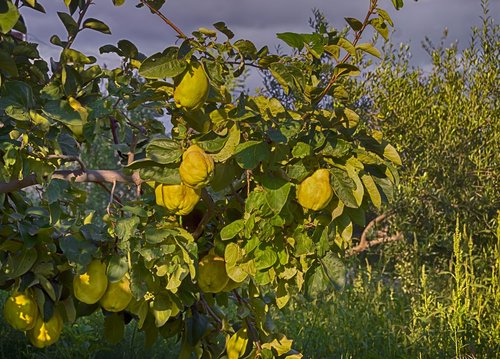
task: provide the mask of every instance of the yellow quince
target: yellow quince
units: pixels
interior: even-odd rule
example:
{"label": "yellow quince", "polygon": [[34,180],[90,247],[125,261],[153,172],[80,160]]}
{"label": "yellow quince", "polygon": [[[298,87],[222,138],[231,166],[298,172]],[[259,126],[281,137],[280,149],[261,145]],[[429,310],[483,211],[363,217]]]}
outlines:
{"label": "yellow quince", "polygon": [[17,330],[25,331],[31,329],[35,324],[36,319],[38,315],[38,309],[37,304],[32,296],[27,293],[15,293],[7,298],[3,308],[3,314],[5,321]]}
{"label": "yellow quince", "polygon": [[201,188],[207,186],[214,174],[214,161],[205,151],[196,145],[192,145],[183,153],[182,162],[179,168],[179,173],[182,180],[188,186],[195,188]]}
{"label": "yellow quince", "polygon": [[104,294],[108,285],[108,281],[106,273],[106,264],[98,260],[93,260],[88,266],[86,273],[74,276],[73,282],[74,296],[80,301],[87,304],[93,304],[98,302]]}
{"label": "yellow quince", "polygon": [[100,300],[100,305],[106,310],[110,312],[119,312],[125,309],[128,305],[132,299],[132,295],[130,287],[130,281],[126,275],[117,282],[110,282],[103,296]]}
{"label": "yellow quince", "polygon": [[174,80],[175,89],[174,90],[174,99],[177,107],[182,107],[191,110],[197,109],[203,105],[207,98],[209,87],[209,82],[202,65],[196,61],[188,61],[188,65],[185,71]]}
{"label": "yellow quince", "polygon": [[161,184],[157,186],[155,190],[156,202],[157,204],[166,208],[177,215],[186,215],[190,213],[198,202],[200,198],[200,190],[189,187],[182,183],[178,185],[167,185]]}
{"label": "yellow quince", "polygon": [[333,191],[330,182],[330,175],[328,170],[324,169],[317,169],[314,173],[299,184],[297,188],[297,198],[299,203],[303,208],[310,209],[314,211],[318,211],[325,208],[333,197]]}
{"label": "yellow quince", "polygon": [[58,341],[63,328],[63,320],[61,315],[57,309],[55,309],[51,318],[46,322],[39,316],[36,321],[34,327],[27,333],[30,341],[35,347],[40,348],[44,348],[51,345]]}
{"label": "yellow quince", "polygon": [[206,293],[217,293],[223,291],[226,287],[230,279],[227,274],[225,267],[225,262],[223,258],[214,254],[208,254],[199,261],[198,267],[197,278],[198,284],[201,290]]}

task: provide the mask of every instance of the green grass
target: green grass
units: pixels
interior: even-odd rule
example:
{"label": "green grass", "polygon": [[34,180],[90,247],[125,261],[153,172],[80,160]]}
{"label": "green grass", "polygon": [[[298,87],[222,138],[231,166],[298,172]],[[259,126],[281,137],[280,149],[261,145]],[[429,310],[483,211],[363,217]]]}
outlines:
{"label": "green grass", "polygon": [[[355,258],[350,265],[349,283],[343,291],[334,293],[322,300],[310,302],[297,295],[284,312],[276,312],[274,316],[283,333],[295,341],[294,346],[302,352],[306,358],[496,358],[500,353],[500,233],[495,247],[488,249],[477,249],[472,240],[458,224],[453,240],[454,251],[449,261],[449,271],[437,271],[420,263],[417,247],[407,249],[407,253],[387,272],[381,264],[384,260],[379,258],[375,264],[364,263]],[[80,318],[72,326],[67,325],[59,342],[48,348],[41,350],[32,347],[22,333],[14,330],[0,320],[0,358],[177,358],[178,344],[174,339],[166,340],[159,338],[152,347],[146,348],[144,344],[144,336],[136,327],[134,321],[127,326],[124,339],[118,345],[112,345],[103,340],[103,315],[99,312],[88,317]]]}

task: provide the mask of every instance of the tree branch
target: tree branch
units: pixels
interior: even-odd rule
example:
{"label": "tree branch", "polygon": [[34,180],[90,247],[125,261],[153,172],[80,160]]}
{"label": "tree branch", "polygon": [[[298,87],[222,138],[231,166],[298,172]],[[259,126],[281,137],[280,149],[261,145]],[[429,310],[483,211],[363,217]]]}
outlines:
{"label": "tree branch", "polygon": [[350,249],[346,256],[350,256],[358,254],[364,251],[373,246],[388,242],[400,240],[404,238],[403,233],[399,232],[392,236],[387,236],[385,232],[378,233],[378,237],[374,240],[368,241],[368,234],[373,227],[384,220],[393,214],[381,214],[369,222],[363,231],[358,245]]}
{"label": "tree branch", "polygon": [[186,39],[188,38],[180,29],[158,10],[146,1],[144,0],[140,0],[141,3],[149,8],[151,12],[152,12],[158,16],[175,31],[178,33],[181,38]]}
{"label": "tree branch", "polygon": [[[73,181],[77,183],[93,182],[98,183],[112,183],[116,182],[136,184],[144,182],[140,179],[133,179],[132,176],[125,175],[121,170],[87,170],[83,171],[80,169],[78,170],[57,170],[52,174],[51,179],[57,179],[69,181]],[[17,190],[39,184],[35,174],[33,174],[20,180],[15,180],[8,182],[0,182],[0,193],[7,193],[17,191]]]}

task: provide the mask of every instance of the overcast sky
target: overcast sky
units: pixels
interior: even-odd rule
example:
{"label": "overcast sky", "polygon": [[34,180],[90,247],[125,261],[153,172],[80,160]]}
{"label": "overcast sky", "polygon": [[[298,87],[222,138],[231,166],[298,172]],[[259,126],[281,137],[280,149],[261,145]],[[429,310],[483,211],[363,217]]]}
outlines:
{"label": "overcast sky", "polygon": [[[268,44],[272,50],[281,40],[276,39],[275,33],[288,31],[297,32],[311,32],[307,21],[312,15],[311,9],[318,8],[324,13],[331,24],[340,29],[345,25],[343,17],[364,18],[370,0],[168,0],[161,11],[187,34],[201,27],[209,27],[217,21],[224,21],[237,37],[252,40],[258,47]],[[469,43],[471,26],[480,25],[482,13],[481,0],[405,0],[405,6],[399,11],[394,10],[390,0],[380,0],[379,6],[389,11],[395,23],[396,30],[392,37],[395,43],[406,42],[411,44],[414,64],[424,65],[429,61],[419,45],[426,35],[436,42],[440,40],[444,27],[448,28],[449,34],[447,43],[458,40],[462,48]],[[162,50],[176,41],[176,34],[157,17],[144,8],[136,9],[137,0],[126,0],[125,5],[118,7],[114,7],[111,0],[96,0],[87,15],[102,20],[110,26],[113,35],[105,35],[94,31],[88,30],[78,35],[75,48],[82,50],[85,54],[103,58],[105,62],[116,65],[117,57],[112,55],[100,56],[98,49],[102,44],[116,44],[119,39],[128,39],[135,43],[143,54],[149,55]],[[38,0],[47,9],[47,14],[42,14],[29,9],[22,9],[28,28],[28,40],[40,43],[41,55],[58,57],[58,50],[48,42],[51,34],[57,34],[64,40],[66,36],[64,28],[56,15],[56,11],[64,11],[63,0]],[[497,20],[500,14],[500,0],[490,0],[490,15]]]}

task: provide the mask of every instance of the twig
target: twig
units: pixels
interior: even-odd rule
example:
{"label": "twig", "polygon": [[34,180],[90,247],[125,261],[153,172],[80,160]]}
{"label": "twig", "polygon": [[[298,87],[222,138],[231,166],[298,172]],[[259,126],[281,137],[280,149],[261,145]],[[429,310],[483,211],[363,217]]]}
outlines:
{"label": "twig", "polygon": [[68,37],[67,42],[64,48],[65,49],[69,49],[74,42],[76,38],[76,37],[81,30],[80,27],[83,20],[88,9],[93,2],[93,0],[87,0],[83,8],[79,11],[79,15],[77,21],[77,31],[73,34],[69,34]]}
{"label": "twig", "polygon": [[111,214],[110,208],[113,202],[115,189],[116,189],[116,181],[114,181],[113,184],[110,194],[110,198],[108,204],[106,208],[106,211],[110,216]]}
{"label": "twig", "polygon": [[369,222],[363,231],[358,245],[350,249],[346,256],[351,256],[360,253],[373,246],[388,242],[396,241],[404,238],[403,233],[399,232],[392,236],[387,236],[385,231],[378,233],[379,236],[375,239],[370,241],[369,242],[367,238],[370,231],[375,225],[383,221],[387,218],[393,215],[392,213],[390,214],[383,214],[378,216]]}
{"label": "twig", "polygon": [[[105,184],[100,182],[96,182],[96,184],[103,188],[107,192],[110,194],[112,193],[111,191]],[[115,201],[121,205],[123,205],[120,198],[115,194],[113,196]]]}
{"label": "twig", "polygon": [[207,313],[208,314],[216,321],[220,329],[221,327],[222,329],[222,321],[206,301],[206,300],[204,297],[203,293],[200,293],[200,302]]}
{"label": "twig", "polygon": [[[370,6],[367,14],[362,24],[362,27],[357,31],[356,31],[354,39],[352,43],[353,46],[356,46],[368,24],[371,16],[375,11],[377,4],[378,0],[370,0]],[[321,93],[316,100],[316,103],[319,103],[330,90],[340,76],[340,72],[334,72],[327,85]],[[347,53],[338,64],[343,64],[347,62],[351,58],[351,54]]]}
{"label": "twig", "polygon": [[158,10],[154,8],[151,4],[144,0],[140,0],[141,3],[149,8],[152,12],[158,16],[175,31],[176,31],[181,38],[186,39],[188,38],[178,27],[165,16]]}

